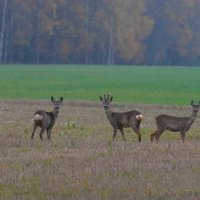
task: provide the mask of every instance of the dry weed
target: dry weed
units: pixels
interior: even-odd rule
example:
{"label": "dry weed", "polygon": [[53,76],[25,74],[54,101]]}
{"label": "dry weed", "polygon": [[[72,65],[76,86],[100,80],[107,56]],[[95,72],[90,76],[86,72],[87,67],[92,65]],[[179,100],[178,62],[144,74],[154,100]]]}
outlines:
{"label": "dry weed", "polygon": [[[200,199],[200,174],[199,117],[186,138],[184,145],[181,141],[179,134],[164,133],[159,143],[150,143],[149,136],[154,129],[153,118],[157,113],[159,114],[163,111],[163,107],[155,106],[144,106],[136,105],[136,109],[140,110],[146,116],[141,128],[143,135],[143,140],[141,144],[138,144],[136,136],[130,129],[126,131],[126,142],[123,142],[120,133],[115,143],[111,142],[112,134],[112,130],[105,116],[103,109],[96,104],[77,103],[68,102],[62,107],[56,124],[52,131],[52,140],[48,142],[45,136],[43,142],[40,141],[38,131],[32,141],[30,138],[32,127],[32,118],[34,111],[38,109],[37,103],[28,101],[22,102],[9,101],[1,104],[0,111],[0,118],[1,122],[0,131],[0,199],[4,200],[7,199],[43,199],[70,199],[79,200],[85,199],[89,200],[112,199],[116,200],[127,199],[149,200],[166,199],[194,200]],[[176,109],[177,114],[182,115],[191,111],[189,107],[185,110],[180,108]],[[112,109],[121,110],[130,109],[131,105],[116,106]],[[49,109],[48,104],[39,102],[38,103],[43,109]],[[176,108],[168,107],[164,109],[170,113]]]}

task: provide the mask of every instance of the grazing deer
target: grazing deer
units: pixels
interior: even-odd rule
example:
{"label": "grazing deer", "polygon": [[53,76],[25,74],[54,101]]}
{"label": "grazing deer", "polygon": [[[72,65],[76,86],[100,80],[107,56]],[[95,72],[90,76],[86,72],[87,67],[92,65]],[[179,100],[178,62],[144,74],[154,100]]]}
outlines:
{"label": "grazing deer", "polygon": [[122,135],[124,142],[125,140],[125,138],[123,128],[126,128],[131,127],[138,137],[138,141],[141,142],[140,126],[141,120],[142,122],[143,117],[141,113],[135,110],[130,111],[121,113],[111,111],[109,106],[113,99],[113,97],[109,95],[104,95],[104,97],[99,97],[101,102],[104,107],[107,118],[113,128],[113,142],[114,142],[117,132],[118,128],[119,129]]}
{"label": "grazing deer", "polygon": [[158,142],[159,138],[164,131],[167,130],[175,132],[180,132],[181,138],[184,143],[185,139],[185,134],[191,127],[191,126],[195,120],[200,107],[200,100],[198,104],[194,104],[193,99],[191,102],[191,105],[193,109],[191,116],[187,117],[177,117],[163,114],[156,117],[155,119],[157,127],[157,129],[150,137],[151,141],[153,141],[154,137]]}
{"label": "grazing deer", "polygon": [[43,140],[43,134],[46,129],[47,137],[49,140],[51,137],[51,132],[52,128],[55,124],[55,121],[58,115],[60,106],[63,100],[63,98],[62,96],[59,100],[55,100],[54,97],[51,97],[51,101],[52,101],[54,107],[52,112],[49,112],[41,110],[36,111],[34,115],[34,124],[32,133],[31,138],[33,139],[35,131],[37,127],[41,127],[40,135],[40,139]]}

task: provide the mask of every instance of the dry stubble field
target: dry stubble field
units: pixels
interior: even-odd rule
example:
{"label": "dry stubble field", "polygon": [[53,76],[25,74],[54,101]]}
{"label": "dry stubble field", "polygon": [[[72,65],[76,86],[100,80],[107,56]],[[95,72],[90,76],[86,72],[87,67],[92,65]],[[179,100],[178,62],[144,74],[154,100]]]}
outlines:
{"label": "dry stubble field", "polygon": [[181,116],[191,114],[191,107],[160,106],[152,105],[131,105],[113,104],[112,109],[116,111],[123,111],[131,109],[136,109],[142,112],[145,117],[141,127],[142,136],[142,143],[138,145],[136,134],[129,129],[125,131],[126,142],[123,142],[119,133],[116,142],[112,145],[112,129],[107,120],[103,109],[98,103],[90,102],[73,102],[65,101],[62,107],[56,124],[54,128],[51,141],[47,141],[45,134],[43,143],[40,141],[38,131],[35,135],[34,140],[30,139],[32,124],[33,113],[38,109],[52,110],[50,101],[34,101],[32,100],[16,101],[0,100],[0,199],[4,200],[15,199],[30,199],[45,200],[58,199],[97,200],[104,199],[123,200],[121,199],[140,200],[174,199],[187,200],[200,199],[200,117],[195,121],[188,135],[184,144],[181,142],[179,133],[173,133],[165,132],[161,137],[159,143],[151,143],[149,139],[150,133],[155,129],[154,118],[157,114],[166,113]]}

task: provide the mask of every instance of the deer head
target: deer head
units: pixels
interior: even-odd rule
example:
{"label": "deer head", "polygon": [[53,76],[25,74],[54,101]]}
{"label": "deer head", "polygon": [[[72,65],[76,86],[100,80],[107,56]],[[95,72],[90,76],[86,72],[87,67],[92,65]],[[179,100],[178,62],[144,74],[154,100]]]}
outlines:
{"label": "deer head", "polygon": [[99,97],[100,101],[102,104],[105,110],[108,110],[109,108],[109,106],[113,99],[113,96],[110,96],[109,93],[106,97],[105,93],[103,97],[99,96],[101,97]]}
{"label": "deer head", "polygon": [[191,102],[191,106],[193,107],[193,111],[194,111],[198,112],[200,107],[200,102],[199,100],[198,104],[194,104],[194,103],[193,99]]}
{"label": "deer head", "polygon": [[57,100],[55,100],[55,99],[52,95],[51,100],[54,106],[54,109],[59,109],[62,102],[63,101],[63,97],[61,97]]}

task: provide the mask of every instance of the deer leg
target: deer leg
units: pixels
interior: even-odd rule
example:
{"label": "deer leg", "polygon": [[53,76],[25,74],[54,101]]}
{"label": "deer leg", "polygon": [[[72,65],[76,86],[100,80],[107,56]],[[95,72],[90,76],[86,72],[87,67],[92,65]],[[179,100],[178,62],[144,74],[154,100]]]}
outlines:
{"label": "deer leg", "polygon": [[180,133],[182,141],[183,143],[185,140],[185,132],[184,131],[180,131]]}
{"label": "deer leg", "polygon": [[47,128],[47,138],[50,139],[51,137],[51,131],[53,127],[55,124],[54,122],[50,127]]}
{"label": "deer leg", "polygon": [[120,128],[120,131],[122,135],[123,140],[125,141],[126,140],[125,137],[124,133],[123,128]]}
{"label": "deer leg", "polygon": [[153,134],[150,135],[150,139],[152,143],[153,141],[153,140],[157,133],[157,129]]}
{"label": "deer leg", "polygon": [[115,128],[113,128],[113,143],[114,141],[117,133],[117,129]]}
{"label": "deer leg", "polygon": [[159,139],[161,135],[164,131],[166,129],[161,128],[159,129],[158,130],[155,136],[156,141],[158,142]]}
{"label": "deer leg", "polygon": [[132,127],[133,131],[137,134],[138,138],[138,141],[141,142],[141,134],[139,128],[135,125],[130,126]]}
{"label": "deer leg", "polygon": [[46,128],[42,127],[39,135],[40,135],[41,142],[43,139],[43,137],[42,136],[45,130],[45,129]]}
{"label": "deer leg", "polygon": [[136,126],[140,131],[140,125],[141,121],[136,121]]}
{"label": "deer leg", "polygon": [[159,133],[160,129],[161,128],[157,128],[157,130],[150,135],[150,139],[152,143],[153,141],[153,139],[156,138]]}
{"label": "deer leg", "polygon": [[31,139],[33,139],[35,131],[37,127],[37,126],[34,122],[34,125],[33,130],[31,135]]}
{"label": "deer leg", "polygon": [[50,141],[51,135],[51,127],[46,130],[47,134],[47,139],[49,139]]}

